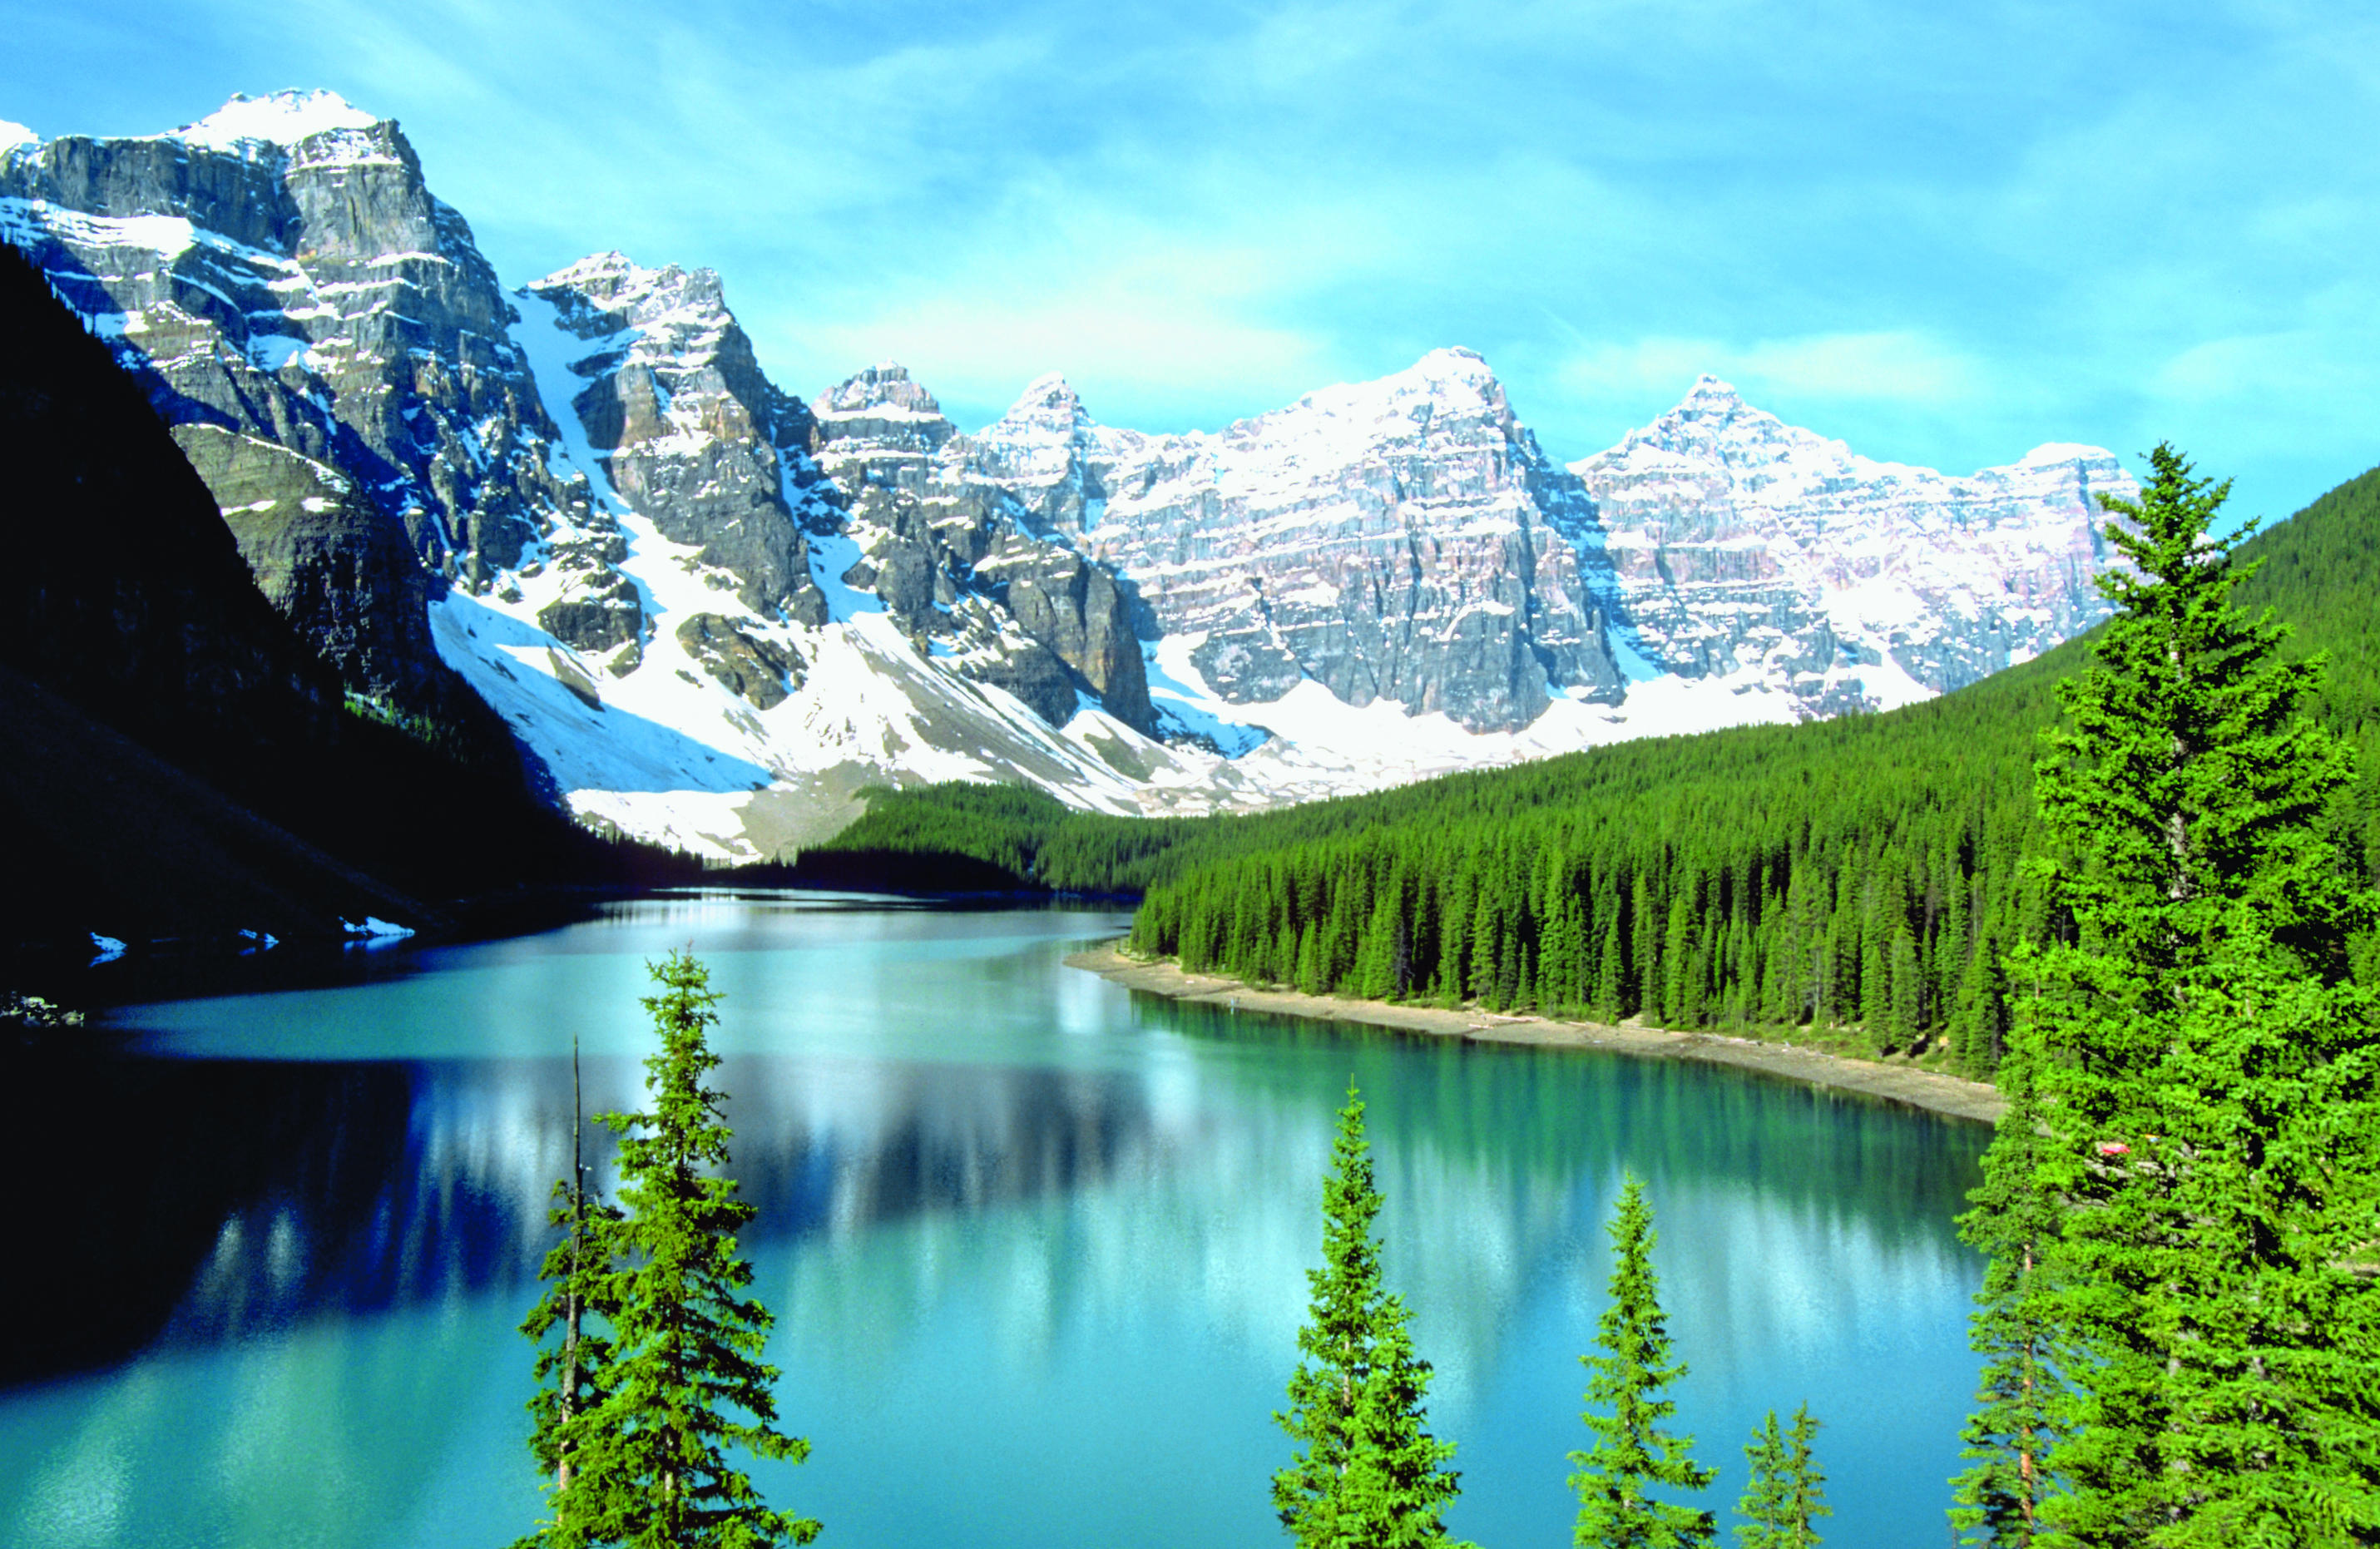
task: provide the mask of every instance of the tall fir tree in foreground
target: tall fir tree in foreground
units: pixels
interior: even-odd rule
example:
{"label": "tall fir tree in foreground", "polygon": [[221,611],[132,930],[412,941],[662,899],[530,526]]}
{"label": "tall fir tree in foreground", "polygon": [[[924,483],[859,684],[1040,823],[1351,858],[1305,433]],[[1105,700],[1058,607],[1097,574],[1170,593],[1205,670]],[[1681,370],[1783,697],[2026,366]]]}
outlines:
{"label": "tall fir tree in foreground", "polygon": [[2365,1266],[2374,1251],[2375,1039],[2374,997],[2350,978],[2349,941],[2374,919],[2371,895],[2349,879],[2324,827],[2326,804],[2353,775],[2345,748],[2298,711],[2321,665],[2278,658],[2284,628],[2230,602],[2246,574],[2209,526],[2228,490],[2160,445],[2138,502],[2110,500],[2110,538],[2138,572],[2110,571],[2100,585],[2119,608],[2087,673],[2060,686],[2071,728],[2048,734],[2035,785],[2045,820],[2071,858],[2047,878],[2071,928],[2048,946],[2011,954],[2018,1017],[2010,1077],[2033,1111],[2002,1120],[1967,1232],[1995,1261],[1975,1330],[1985,1361],[1985,1410],[1968,1429],[1977,1464],[1961,1482],[1964,1522],[1985,1542],[2048,1545],[2350,1545],[2380,1541],[2380,1318]]}
{"label": "tall fir tree in foreground", "polygon": [[1814,1445],[1819,1424],[1803,1405],[1797,1410],[1790,1428],[1781,1430],[1773,1409],[1744,1450],[1750,1469],[1750,1483],[1736,1510],[1747,1520],[1733,1531],[1742,1549],[1814,1549],[1824,1541],[1815,1527],[1816,1519],[1833,1515],[1824,1499],[1825,1477],[1815,1465]]}
{"label": "tall fir tree in foreground", "polygon": [[1573,1541],[1582,1549],[1689,1549],[1716,1542],[1713,1514],[1657,1498],[1647,1492],[1656,1485],[1681,1492],[1706,1489],[1716,1476],[1692,1459],[1693,1438],[1661,1429],[1675,1413],[1675,1402],[1660,1395],[1688,1371],[1684,1361],[1670,1364],[1670,1347],[1650,1253],[1657,1239],[1640,1180],[1630,1177],[1608,1229],[1615,1249],[1608,1307],[1598,1324],[1597,1344],[1602,1353],[1580,1358],[1590,1373],[1584,1418],[1596,1445],[1568,1456],[1575,1470],[1568,1481],[1582,1501]]}
{"label": "tall fir tree in foreground", "polygon": [[731,1132],[720,1114],[724,1094],[703,1084],[719,1059],[708,1047],[704,1030],[717,1022],[706,968],[687,952],[650,966],[661,992],[643,999],[663,1047],[646,1061],[650,1110],[599,1117],[620,1139],[620,1213],[600,1233],[610,1261],[593,1290],[609,1327],[600,1398],[553,1427],[549,1449],[570,1462],[572,1477],[550,1497],[553,1517],[534,1541],[553,1549],[623,1543],[641,1549],[747,1549],[812,1541],[820,1524],[769,1507],[730,1452],[798,1463],[808,1446],[776,1429],[775,1369],[760,1361],[771,1315],[744,1291],[752,1276],[735,1236],[755,1214],[726,1176]]}
{"label": "tall fir tree in foreground", "polygon": [[610,1391],[612,1346],[606,1333],[619,1310],[613,1299],[617,1226],[623,1216],[615,1205],[589,1196],[582,1143],[585,1122],[580,1096],[578,1046],[574,1036],[572,1053],[574,1131],[570,1179],[556,1182],[548,1223],[563,1229],[563,1237],[544,1259],[540,1277],[551,1287],[521,1325],[521,1333],[540,1346],[533,1371],[540,1388],[528,1405],[535,1422],[529,1446],[541,1466],[554,1474],[553,1491],[565,1491],[572,1482],[575,1443],[571,1426],[575,1417],[600,1405]]}
{"label": "tall fir tree in foreground", "polygon": [[1307,1273],[1312,1297],[1309,1319],[1298,1335],[1301,1361],[1288,1386],[1289,1409],[1274,1417],[1299,1448],[1291,1464],[1275,1474],[1271,1494],[1277,1512],[1301,1549],[1410,1549],[1450,1544],[1440,1517],[1458,1493],[1457,1473],[1443,1466],[1456,1449],[1426,1431],[1426,1399],[1429,1365],[1414,1353],[1404,1303],[1381,1286],[1380,1245],[1371,1233],[1380,1204],[1365,1131],[1363,1105],[1353,1085],[1341,1110],[1330,1173],[1324,1183],[1324,1266]]}

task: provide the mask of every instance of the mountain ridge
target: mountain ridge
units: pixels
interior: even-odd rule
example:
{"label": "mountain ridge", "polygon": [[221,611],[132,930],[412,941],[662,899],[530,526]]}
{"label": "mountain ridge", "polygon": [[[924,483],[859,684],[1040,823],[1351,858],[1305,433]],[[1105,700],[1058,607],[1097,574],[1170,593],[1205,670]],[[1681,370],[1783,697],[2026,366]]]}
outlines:
{"label": "mountain ridge", "polygon": [[[804,401],[768,380],[714,273],[599,253],[506,291],[458,213],[434,198],[400,128],[322,92],[236,100],[175,134],[130,140],[25,137],[0,150],[0,234],[30,250],[146,381],[272,588],[366,691],[427,704],[468,686],[496,709],[580,820],[737,860],[781,853],[830,833],[866,783],[1021,779],[1074,804],[1119,812],[1240,811],[1670,730],[1878,708],[1952,687],[2089,622],[2088,568],[2071,539],[2095,489],[2130,489],[2116,460],[2090,448],[1958,479],[1841,455],[1840,466],[1893,498],[1810,494],[1898,526],[1899,548],[1851,553],[1744,481],[1688,480],[1701,504],[1646,514],[1667,475],[1620,457],[1719,383],[1609,453],[1563,467],[1543,451],[1477,352],[1448,346],[1378,381],[1331,385],[1217,431],[1159,435],[1101,426],[1061,374],[1037,377],[999,421],[965,433],[905,370],[885,362]],[[1964,571],[1924,551],[1961,525],[2015,535],[1958,551]],[[1988,591],[2010,554],[2034,566],[2016,602]]]}

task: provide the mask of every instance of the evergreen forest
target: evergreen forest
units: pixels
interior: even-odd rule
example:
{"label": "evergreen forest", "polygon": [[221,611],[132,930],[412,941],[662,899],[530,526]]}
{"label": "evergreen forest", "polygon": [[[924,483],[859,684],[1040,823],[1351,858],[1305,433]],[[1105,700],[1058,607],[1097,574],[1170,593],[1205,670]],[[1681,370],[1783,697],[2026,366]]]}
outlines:
{"label": "evergreen forest", "polygon": [[[1267,814],[1148,821],[1075,812],[1035,792],[964,784],[878,794],[866,817],[795,871],[844,882],[955,865],[976,886],[1142,897],[1132,947],[1184,966],[1308,991],[1734,1031],[1775,1030],[1853,1052],[1917,1054],[1978,1074],[1997,1067],[2011,1025],[2004,953],[2072,929],[2034,866],[2057,849],[2033,798],[2039,732],[2061,720],[2054,684],[2081,672],[2104,629],[1963,690],[1889,714],[1650,740]],[[2310,710],[2370,764],[2380,738],[2380,661],[2368,599],[2380,590],[2380,472],[2374,468],[2237,548],[2234,563],[2263,562],[2237,593],[2251,614],[2267,609],[2290,627],[2283,657],[2328,659]],[[2367,879],[2380,864],[2380,808],[2368,781],[2347,786],[2323,817],[2345,865]]]}

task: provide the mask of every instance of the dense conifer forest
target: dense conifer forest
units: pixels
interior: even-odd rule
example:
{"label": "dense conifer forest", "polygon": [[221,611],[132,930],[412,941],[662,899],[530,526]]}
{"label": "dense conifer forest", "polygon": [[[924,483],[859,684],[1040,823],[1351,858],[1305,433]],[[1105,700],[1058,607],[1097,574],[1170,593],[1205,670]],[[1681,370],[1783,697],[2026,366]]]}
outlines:
{"label": "dense conifer forest", "polygon": [[[2061,928],[2025,860],[2047,853],[2032,791],[2038,732],[2060,718],[2051,685],[2084,666],[2088,637],[1969,688],[1892,714],[1658,739],[1257,816],[1148,821],[1080,814],[1024,790],[949,786],[878,797],[862,821],[803,863],[853,880],[871,864],[912,870],[929,857],[965,857],[977,877],[1052,890],[1144,894],[1133,944],[1185,965],[1306,990],[1719,1029],[1788,1029],[1861,1051],[1930,1054],[1978,1072],[1997,1064],[2010,1022],[2000,954]],[[2293,626],[2288,655],[2328,654],[2318,714],[2371,761],[2380,738],[2380,664],[2369,603],[2380,586],[2380,469],[2373,469],[2242,546],[2239,560],[2265,562],[2240,599]],[[2330,816],[2343,855],[2367,877],[2380,860],[2380,811],[2368,781],[2351,787]]]}

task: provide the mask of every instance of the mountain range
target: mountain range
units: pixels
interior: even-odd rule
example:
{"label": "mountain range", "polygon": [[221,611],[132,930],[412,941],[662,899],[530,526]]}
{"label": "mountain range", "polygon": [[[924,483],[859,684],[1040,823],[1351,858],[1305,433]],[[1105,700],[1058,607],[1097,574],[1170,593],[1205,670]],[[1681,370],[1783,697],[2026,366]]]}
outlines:
{"label": "mountain range", "polygon": [[870,784],[972,779],[1029,782],[1075,805],[1125,814],[1265,808],[1654,733],[1886,708],[1950,690],[2038,654],[2104,617],[2095,497],[2134,488],[2110,454],[2061,443],[1963,478],[1872,460],[1757,409],[1712,377],[1612,449],[1562,466],[1542,450],[1478,354],[1444,348],[1380,381],[1331,387],[1213,433],[1153,434],[1101,425],[1062,376],[1034,381],[994,424],[963,432],[904,368],[880,363],[802,400],[768,379],[715,274],[600,254],[507,290],[455,210],[434,198],[400,128],[321,91],[244,99],[169,135],[106,140],[0,127],[0,227],[133,372],[216,502],[261,591],[364,705],[442,725],[500,714],[548,792],[585,825],[727,860],[778,857],[839,829]]}

